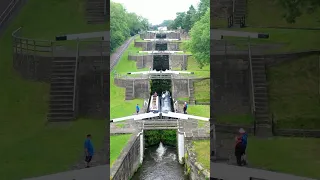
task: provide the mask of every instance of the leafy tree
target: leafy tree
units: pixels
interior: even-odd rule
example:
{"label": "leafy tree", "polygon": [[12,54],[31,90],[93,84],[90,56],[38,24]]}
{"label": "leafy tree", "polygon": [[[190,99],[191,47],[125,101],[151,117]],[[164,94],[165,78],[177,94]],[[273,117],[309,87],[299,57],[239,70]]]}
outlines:
{"label": "leafy tree", "polygon": [[190,33],[190,40],[184,44],[184,47],[188,49],[193,55],[197,62],[200,68],[210,63],[210,8],[208,8],[205,14],[203,15],[199,21],[197,21],[191,29],[189,35]]}
{"label": "leafy tree", "polygon": [[301,16],[302,14],[307,13],[314,13],[317,8],[319,8],[320,4],[320,1],[318,0],[277,0],[277,2],[287,11],[284,13],[284,17],[288,23],[295,23],[296,18]]}
{"label": "leafy tree", "polygon": [[140,32],[140,31],[147,30],[149,27],[149,23],[147,19],[137,15],[138,14],[132,13],[128,13],[122,5],[111,1],[110,6],[110,22],[111,42],[110,47],[112,52],[124,42],[127,38],[136,34]]}
{"label": "leafy tree", "polygon": [[195,8],[191,5],[189,8],[189,9],[186,13],[183,19],[181,28],[185,30],[185,31],[189,31],[193,25],[195,21],[194,16],[195,18],[196,12]]}

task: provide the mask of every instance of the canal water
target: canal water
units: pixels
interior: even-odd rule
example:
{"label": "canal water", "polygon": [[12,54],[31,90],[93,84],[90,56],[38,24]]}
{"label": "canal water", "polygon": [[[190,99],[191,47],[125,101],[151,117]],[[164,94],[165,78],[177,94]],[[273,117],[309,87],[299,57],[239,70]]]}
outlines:
{"label": "canal water", "polygon": [[184,175],[184,171],[183,166],[178,161],[177,149],[174,147],[164,145],[160,142],[159,146],[154,146],[146,148],[145,150],[145,154],[142,166],[137,171],[132,178],[132,180],[187,180],[187,179]]}

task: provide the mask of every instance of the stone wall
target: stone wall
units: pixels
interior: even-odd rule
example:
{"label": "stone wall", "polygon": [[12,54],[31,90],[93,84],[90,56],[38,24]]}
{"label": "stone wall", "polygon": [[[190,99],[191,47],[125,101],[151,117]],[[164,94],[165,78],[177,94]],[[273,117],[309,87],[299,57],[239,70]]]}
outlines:
{"label": "stone wall", "polygon": [[201,164],[196,161],[196,155],[193,148],[192,142],[191,140],[187,140],[186,142],[185,149],[186,154],[185,155],[185,170],[188,175],[190,180],[200,180],[209,179],[210,175],[209,170],[205,169],[204,168]]}
{"label": "stone wall", "polygon": [[137,61],[136,65],[138,69],[140,69],[148,67],[153,67],[153,55],[139,55],[137,56],[136,57]]}
{"label": "stone wall", "polygon": [[[178,68],[187,69],[188,63],[188,58],[192,55],[182,54],[169,54],[169,67],[172,68]],[[136,65],[138,69],[153,67],[153,55],[145,54],[147,55],[138,55],[130,54],[128,57],[129,60],[133,60],[137,62]]]}
{"label": "stone wall", "polygon": [[80,76],[79,77],[79,97],[78,95],[79,101],[79,115],[82,117],[86,117],[102,119],[110,117],[109,116],[108,111],[105,110],[109,108],[110,101],[109,103],[109,81],[110,79],[109,74],[102,71],[90,71],[92,72],[87,72],[87,73]]}
{"label": "stone wall", "polygon": [[44,57],[35,55],[29,55],[17,53],[14,53],[13,64],[14,69],[24,78],[30,80],[41,81],[46,82],[50,82],[51,74],[51,66],[52,58],[48,57]]}
{"label": "stone wall", "polygon": [[[172,82],[172,95],[173,99],[188,97],[189,97],[188,90],[189,86],[188,88],[188,79],[173,79]],[[189,82],[190,83],[192,83],[190,79]]]}
{"label": "stone wall", "polygon": [[215,113],[218,114],[224,114],[228,113],[241,114],[250,112],[250,105],[249,70],[244,68],[244,63],[240,63],[233,66],[229,63],[221,64],[219,66],[217,62],[215,67],[211,66],[211,71],[213,72],[211,76],[214,82],[213,87],[214,85],[214,90],[212,102],[214,103]]}
{"label": "stone wall", "polygon": [[[135,47],[139,47],[143,49],[143,51],[150,51],[155,50],[155,46],[156,42],[151,42],[147,41],[141,42],[142,41],[138,42],[135,42],[134,45]],[[168,51],[177,51],[181,48],[180,47],[181,42],[167,42],[168,47]]]}
{"label": "stone wall", "polygon": [[126,88],[126,85],[129,84],[133,84],[133,80],[134,82],[134,98],[148,98],[150,95],[150,83],[148,79],[128,79],[118,78],[114,78],[114,84],[120,87]]}
{"label": "stone wall", "polygon": [[134,98],[143,98],[143,99],[151,97],[150,96],[150,82],[147,80],[135,80],[134,83]]}
{"label": "stone wall", "polygon": [[139,167],[140,165],[140,136],[137,136],[137,134],[133,134],[131,138],[127,144],[123,149],[120,155],[116,161],[113,165],[111,169],[111,173],[110,178],[112,180],[125,180],[130,179]]}

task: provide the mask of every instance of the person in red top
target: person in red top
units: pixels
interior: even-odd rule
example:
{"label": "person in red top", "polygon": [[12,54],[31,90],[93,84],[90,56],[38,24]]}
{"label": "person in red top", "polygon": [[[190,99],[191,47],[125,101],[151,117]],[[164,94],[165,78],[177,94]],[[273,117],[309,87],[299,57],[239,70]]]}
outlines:
{"label": "person in red top", "polygon": [[241,159],[242,155],[242,145],[241,136],[236,136],[235,139],[236,143],[235,144],[235,154],[237,162],[237,165],[240,166],[242,165]]}

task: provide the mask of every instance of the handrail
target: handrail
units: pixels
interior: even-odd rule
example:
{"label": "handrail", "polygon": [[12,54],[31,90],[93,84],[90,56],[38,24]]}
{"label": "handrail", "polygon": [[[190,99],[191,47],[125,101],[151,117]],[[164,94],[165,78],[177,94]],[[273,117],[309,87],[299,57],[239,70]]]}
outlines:
{"label": "handrail", "polygon": [[17,3],[21,2],[21,0],[12,0],[0,16],[0,26],[3,24],[8,17],[9,15],[15,7],[16,7]]}
{"label": "handrail", "polygon": [[253,75],[252,64],[251,49],[250,41],[250,37],[248,37],[248,52],[249,56],[250,72],[251,87],[252,101],[252,110],[253,112],[252,113],[256,112],[255,111],[255,101],[254,92]]}
{"label": "handrail", "polygon": [[79,41],[78,39],[77,45],[77,49],[76,54],[77,52],[76,56],[75,71],[74,83],[74,87],[73,102],[73,111],[75,112],[76,107],[75,109],[76,103],[75,104],[76,99],[76,95],[77,79],[78,66],[79,50]]}

